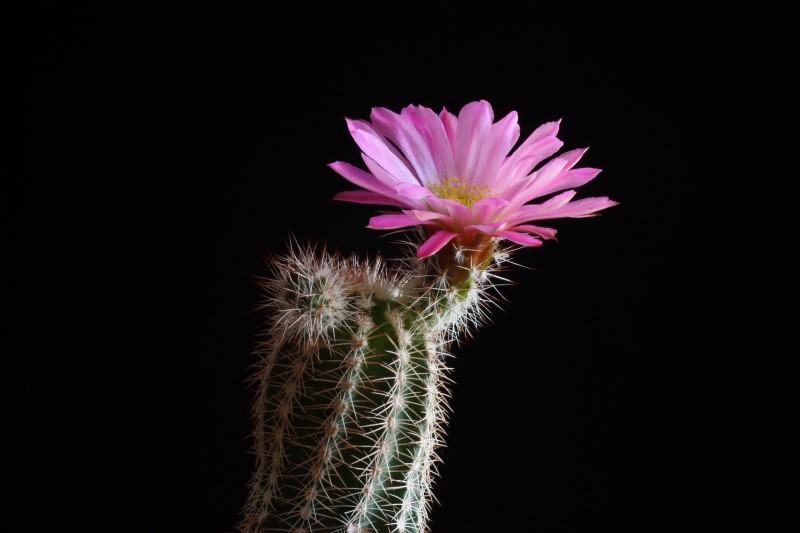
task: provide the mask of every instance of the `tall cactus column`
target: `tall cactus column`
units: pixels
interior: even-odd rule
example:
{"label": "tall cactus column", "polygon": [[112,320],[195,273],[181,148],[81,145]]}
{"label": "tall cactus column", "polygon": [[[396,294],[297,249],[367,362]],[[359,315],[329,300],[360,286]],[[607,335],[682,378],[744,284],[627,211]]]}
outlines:
{"label": "tall cactus column", "polygon": [[446,415],[446,347],[452,312],[457,307],[466,312],[464,293],[424,287],[423,282],[447,283],[447,276],[421,271],[422,264],[404,273],[387,274],[380,264],[373,268],[326,254],[318,256],[309,251],[296,253],[275,262],[273,279],[266,283],[273,320],[257,374],[258,392],[254,408],[257,467],[241,530],[249,532],[423,532],[429,506],[432,473]]}

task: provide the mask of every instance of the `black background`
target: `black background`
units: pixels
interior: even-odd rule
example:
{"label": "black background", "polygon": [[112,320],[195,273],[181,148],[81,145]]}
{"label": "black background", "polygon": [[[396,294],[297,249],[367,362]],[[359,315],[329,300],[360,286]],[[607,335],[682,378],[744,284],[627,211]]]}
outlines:
{"label": "black background", "polygon": [[261,296],[252,278],[266,274],[265,253],[285,251],[288,236],[323,241],[344,253],[395,255],[392,239],[364,227],[374,208],[329,202],[337,191],[352,187],[325,165],[336,160],[358,163],[358,149],[348,134],[343,117],[366,118],[374,105],[397,110],[411,103],[456,111],[471,100],[488,99],[498,118],[517,109],[524,137],[542,122],[561,118],[565,149],[592,146],[583,162],[605,171],[581,191],[582,196],[608,195],[622,203],[595,219],[557,221],[560,242],[520,253],[515,260],[531,268],[510,272],[514,285],[502,289],[508,302],[474,338],[456,349],[453,415],[432,518],[432,532],[653,530],[666,522],[683,503],[672,479],[671,401],[681,393],[665,383],[675,344],[669,303],[674,295],[676,231],[680,218],[684,110],[674,102],[689,83],[678,53],[659,30],[588,23],[579,26],[568,16],[427,19],[423,12],[386,13],[375,19],[302,19],[223,4],[166,9],[41,6],[29,10],[26,175],[23,198],[28,297],[24,445],[26,531],[232,532],[253,464],[248,442],[250,393],[245,386],[262,317],[253,311]]}

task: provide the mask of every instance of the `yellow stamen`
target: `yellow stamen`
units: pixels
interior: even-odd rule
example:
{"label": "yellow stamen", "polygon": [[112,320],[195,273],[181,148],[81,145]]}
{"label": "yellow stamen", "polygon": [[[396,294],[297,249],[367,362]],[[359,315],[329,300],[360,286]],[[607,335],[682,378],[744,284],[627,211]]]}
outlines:
{"label": "yellow stamen", "polygon": [[480,200],[489,197],[495,196],[487,185],[479,186],[468,183],[463,179],[456,177],[452,177],[435,183],[428,186],[429,190],[435,194],[438,198],[453,200],[466,206],[470,207]]}

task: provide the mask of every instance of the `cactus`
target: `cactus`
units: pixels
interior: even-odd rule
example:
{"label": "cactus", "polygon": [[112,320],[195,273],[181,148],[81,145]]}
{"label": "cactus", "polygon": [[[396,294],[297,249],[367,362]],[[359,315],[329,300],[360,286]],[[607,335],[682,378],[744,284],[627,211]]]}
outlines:
{"label": "cactus", "polygon": [[519,133],[514,112],[494,124],[492,107],[483,101],[467,104],[457,117],[444,109],[439,115],[421,106],[409,106],[399,114],[380,108],[373,109],[371,122],[347,120],[370,173],[339,161],[329,166],[360,189],[338,193],[335,200],[400,207],[401,211],[372,217],[369,227],[376,229],[418,228],[417,241],[407,243],[416,253],[393,269],[378,260],[371,265],[357,259],[295,246],[288,255],[272,259],[272,277],[264,282],[269,322],[255,374],[254,439],[257,466],[239,530],[245,533],[424,533],[432,497],[431,490],[448,413],[448,361],[450,344],[483,320],[498,270],[509,254],[497,246],[504,241],[534,248],[555,237],[556,229],[529,224],[561,217],[584,218],[617,204],[605,196],[573,201],[575,189],[593,179],[600,170],[574,167],[586,149],[567,151],[534,171],[537,165],[560,149],[559,121],[542,124],[510,155]]}
{"label": "cactus", "polygon": [[486,258],[475,264],[475,254],[454,250],[463,264],[450,267],[434,261],[411,263],[391,271],[379,260],[372,265],[311,249],[296,250],[272,261],[273,277],[264,282],[267,298],[265,305],[272,318],[254,379],[258,388],[253,413],[256,428],[254,437],[257,466],[240,530],[246,532],[424,532],[431,500],[431,487],[448,411],[448,345],[467,324],[480,320],[482,299],[491,278]]}

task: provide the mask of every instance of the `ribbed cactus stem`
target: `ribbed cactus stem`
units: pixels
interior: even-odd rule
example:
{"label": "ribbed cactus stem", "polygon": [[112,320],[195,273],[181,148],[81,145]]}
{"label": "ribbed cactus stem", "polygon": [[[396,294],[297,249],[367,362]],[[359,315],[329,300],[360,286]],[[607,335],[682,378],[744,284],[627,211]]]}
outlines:
{"label": "ribbed cactus stem", "polygon": [[[417,265],[388,275],[379,263],[372,267],[334,256],[301,251],[275,261],[273,279],[266,282],[272,321],[254,380],[259,385],[254,406],[256,467],[240,530],[249,533],[264,532],[423,533],[431,501],[431,484],[448,410],[447,346],[455,330],[474,318],[474,292],[480,284],[468,262],[466,268],[425,272]],[[453,272],[463,279],[453,291]]]}

